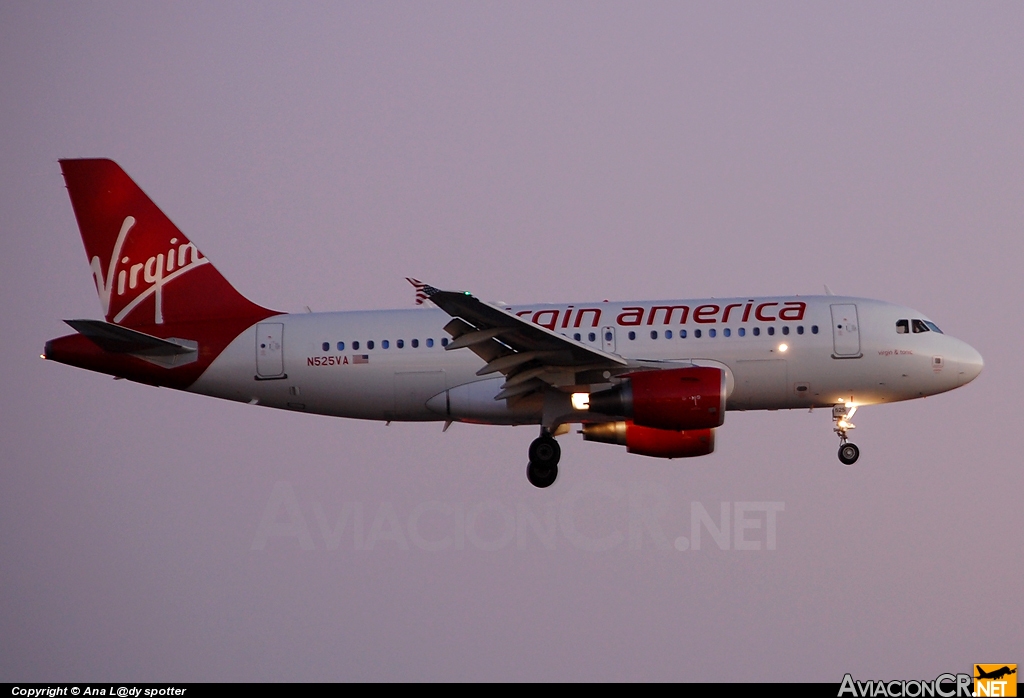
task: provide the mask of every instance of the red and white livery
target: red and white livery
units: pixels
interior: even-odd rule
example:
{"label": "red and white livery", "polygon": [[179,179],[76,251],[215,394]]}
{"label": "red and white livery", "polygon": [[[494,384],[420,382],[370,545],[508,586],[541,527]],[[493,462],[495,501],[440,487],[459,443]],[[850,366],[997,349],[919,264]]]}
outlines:
{"label": "red and white livery", "polygon": [[711,454],[726,411],[831,407],[841,462],[852,465],[860,451],[847,437],[858,406],[918,398],[950,390],[973,380],[983,369],[982,357],[969,344],[942,333],[924,313],[886,302],[835,295],[552,304],[505,306],[483,302],[466,292],[443,291],[411,278],[420,309],[291,314],[266,309],[245,299],[113,161],[98,159],[60,161],[105,319],[67,321],[76,333],[46,342],[44,358],[139,382],[276,408],[359,419],[540,425],[540,436],[529,445],[529,482],[543,488],[555,482],[560,450],[555,438],[579,423],[584,440],[624,445],[630,453],[666,459]]}

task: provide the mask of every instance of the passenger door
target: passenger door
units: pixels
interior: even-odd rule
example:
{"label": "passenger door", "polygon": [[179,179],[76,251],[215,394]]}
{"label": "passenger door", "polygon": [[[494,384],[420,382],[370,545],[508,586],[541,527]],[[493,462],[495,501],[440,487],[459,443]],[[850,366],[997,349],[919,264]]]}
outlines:
{"label": "passenger door", "polygon": [[833,358],[857,358],[861,357],[859,326],[856,304],[833,304],[831,308],[834,349]]}

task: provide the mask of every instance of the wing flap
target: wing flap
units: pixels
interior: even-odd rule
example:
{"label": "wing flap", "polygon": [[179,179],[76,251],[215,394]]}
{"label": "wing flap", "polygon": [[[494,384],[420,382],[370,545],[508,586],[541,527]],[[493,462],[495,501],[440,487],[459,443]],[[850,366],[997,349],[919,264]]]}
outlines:
{"label": "wing flap", "polygon": [[[495,359],[512,353],[511,349],[492,338],[486,338],[480,341],[472,342],[466,345],[470,350],[486,362],[490,362]],[[443,329],[453,337],[454,341],[449,343],[449,346],[465,337],[473,335],[478,332],[476,328],[459,318],[454,318],[446,324]]]}
{"label": "wing flap", "polygon": [[608,369],[619,372],[628,368],[629,363],[622,357],[572,339],[522,318],[500,307],[483,302],[466,292],[442,291],[424,283],[423,290],[429,300],[454,318],[444,328],[453,338],[446,349],[468,348],[487,363],[476,375],[502,373],[507,379],[499,399],[515,397],[548,387],[572,384],[574,375],[579,372]]}

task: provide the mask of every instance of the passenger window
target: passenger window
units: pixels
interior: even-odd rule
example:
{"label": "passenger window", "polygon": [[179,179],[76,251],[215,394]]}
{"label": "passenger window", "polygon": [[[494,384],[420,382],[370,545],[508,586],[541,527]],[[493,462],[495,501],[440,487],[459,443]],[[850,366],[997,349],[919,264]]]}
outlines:
{"label": "passenger window", "polygon": [[901,319],[896,321],[896,330],[897,334],[905,334],[909,332],[909,321],[906,319]]}
{"label": "passenger window", "polygon": [[631,340],[635,340],[636,338],[636,334],[633,330],[628,333],[628,339]]}
{"label": "passenger window", "polygon": [[738,330],[738,335],[741,337],[745,336],[745,328],[741,327]]}
{"label": "passenger window", "polygon": [[612,341],[613,337],[613,333],[609,331],[605,333],[605,341],[610,342]]}
{"label": "passenger window", "polygon": [[411,340],[411,346],[414,348],[418,348],[419,344],[419,340],[415,338]]}
{"label": "passenger window", "polygon": [[372,351],[375,347],[375,343],[372,339],[367,342],[367,349]]}
{"label": "passenger window", "polygon": [[803,335],[804,333],[804,328],[801,324],[801,326],[797,326],[797,334],[799,335]]}
{"label": "passenger window", "polygon": [[404,348],[404,340],[400,339],[396,341],[396,344],[397,348],[402,349],[400,348]]}
{"label": "passenger window", "polygon": [[426,340],[426,346],[431,349],[434,345],[434,341],[431,337]]}
{"label": "passenger window", "polygon": [[352,345],[353,350],[358,351],[360,347],[360,342],[358,341],[354,341],[353,340]]}
{"label": "passenger window", "polygon": [[709,337],[713,338],[716,337],[717,333],[716,329],[712,328],[710,329],[709,330]]}
{"label": "passenger window", "polygon": [[340,353],[340,351],[344,351],[345,347],[345,343],[340,341],[337,344],[337,349]]}
{"label": "passenger window", "polygon": [[730,328],[726,328],[722,331],[725,337],[730,337],[731,335],[731,330]]}
{"label": "passenger window", "polygon": [[446,347],[447,346],[449,342],[448,338],[442,338],[441,343],[442,347]]}
{"label": "passenger window", "polygon": [[812,334],[818,334],[819,330],[818,326],[816,325],[812,325],[811,330]]}
{"label": "passenger window", "polygon": [[913,333],[921,333],[930,331],[923,321],[918,319],[912,319],[912,327]]}
{"label": "passenger window", "polygon": [[760,334],[760,328],[758,327],[754,327],[753,330],[753,335],[755,336],[759,336]]}
{"label": "passenger window", "polygon": [[673,335],[673,334],[672,330],[666,330],[665,333],[665,338],[668,339],[672,339]]}
{"label": "passenger window", "polygon": [[687,332],[684,328],[679,331],[679,337],[684,340],[687,336]]}
{"label": "passenger window", "polygon": [[574,340],[579,341],[581,340],[581,334],[579,333],[574,333],[573,338]]}
{"label": "passenger window", "polygon": [[651,331],[650,334],[651,339],[654,340],[658,339],[658,332],[656,331]]}
{"label": "passenger window", "polygon": [[782,329],[782,334],[784,335],[788,335],[790,334],[790,330],[789,326],[783,326]]}
{"label": "passenger window", "polygon": [[775,330],[774,326],[768,326],[767,331],[768,335],[772,336],[775,334]]}
{"label": "passenger window", "polygon": [[595,342],[596,340],[596,334],[592,332],[588,334],[588,338],[590,342]]}
{"label": "passenger window", "polygon": [[325,353],[326,352],[330,350],[330,343],[328,342],[323,342],[322,345],[322,349]]}
{"label": "passenger window", "polygon": [[389,340],[383,340],[382,343],[382,348],[384,349],[388,349],[390,345]]}
{"label": "passenger window", "polygon": [[699,329],[695,329],[694,332],[694,337],[697,338],[701,338],[703,332]]}

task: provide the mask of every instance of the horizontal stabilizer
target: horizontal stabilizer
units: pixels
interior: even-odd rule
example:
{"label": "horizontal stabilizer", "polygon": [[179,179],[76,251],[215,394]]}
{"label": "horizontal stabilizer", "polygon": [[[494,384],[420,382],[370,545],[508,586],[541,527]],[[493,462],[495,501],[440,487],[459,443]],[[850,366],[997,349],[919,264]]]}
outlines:
{"label": "horizontal stabilizer", "polygon": [[64,320],[68,325],[106,351],[113,353],[121,353],[134,354],[143,357],[169,357],[197,352],[196,343],[187,340],[163,339],[117,325],[97,320],[79,320]]}

